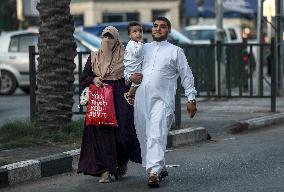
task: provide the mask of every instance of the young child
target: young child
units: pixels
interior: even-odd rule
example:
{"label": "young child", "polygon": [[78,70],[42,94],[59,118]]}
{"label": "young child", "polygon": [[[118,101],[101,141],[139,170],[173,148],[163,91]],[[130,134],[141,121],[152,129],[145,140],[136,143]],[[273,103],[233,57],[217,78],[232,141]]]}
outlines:
{"label": "young child", "polygon": [[[125,70],[124,72],[125,78],[128,82],[130,77],[130,76],[135,73],[141,73],[142,68],[143,56],[143,31],[142,26],[140,23],[136,22],[130,22],[128,26],[128,35],[130,39],[126,47],[124,58],[124,62]],[[134,105],[135,93],[140,84],[138,84],[132,83],[130,88],[128,92],[124,94],[124,96],[127,101],[130,105]]]}

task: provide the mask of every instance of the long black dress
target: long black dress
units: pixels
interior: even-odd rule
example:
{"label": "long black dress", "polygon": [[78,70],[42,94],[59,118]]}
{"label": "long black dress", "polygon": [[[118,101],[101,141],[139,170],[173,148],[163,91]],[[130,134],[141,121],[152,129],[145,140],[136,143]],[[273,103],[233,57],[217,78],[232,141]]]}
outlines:
{"label": "long black dress", "polygon": [[[127,90],[124,79],[120,79],[118,80],[106,80],[102,82],[112,85],[113,89],[114,104],[118,127],[100,126],[84,126],[80,157],[78,167],[78,173],[82,172],[87,175],[100,176],[103,172],[108,171],[113,175],[117,175],[117,164],[126,164],[129,160],[138,163],[142,163],[139,141],[138,141],[134,125],[134,118],[133,107],[126,102],[123,95]],[[92,70],[90,57],[89,57],[84,69],[81,81],[83,89],[93,83],[94,75]]]}

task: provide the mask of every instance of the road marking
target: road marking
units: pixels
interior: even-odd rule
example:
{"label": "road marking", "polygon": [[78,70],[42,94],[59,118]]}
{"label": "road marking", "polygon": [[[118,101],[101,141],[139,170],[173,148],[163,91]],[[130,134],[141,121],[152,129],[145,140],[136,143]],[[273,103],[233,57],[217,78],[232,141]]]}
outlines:
{"label": "road marking", "polygon": [[171,165],[166,165],[167,168],[178,167],[182,166],[181,165],[175,164]]}

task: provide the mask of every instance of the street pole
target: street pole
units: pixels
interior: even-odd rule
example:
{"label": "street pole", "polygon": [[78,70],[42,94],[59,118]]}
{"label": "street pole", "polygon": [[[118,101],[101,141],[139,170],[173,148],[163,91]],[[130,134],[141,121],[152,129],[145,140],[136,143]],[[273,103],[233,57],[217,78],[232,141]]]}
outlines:
{"label": "street pole", "polygon": [[[224,47],[222,47],[222,43],[224,42],[224,38],[223,19],[223,0],[216,0],[215,3],[216,23],[215,41],[216,45],[215,58],[216,58],[215,65],[215,80],[216,90],[218,90],[218,96],[220,96],[220,94],[224,95],[225,93],[226,86],[225,71],[224,52]],[[218,50],[222,50],[220,54]],[[222,57],[220,58],[218,60],[218,57]]]}
{"label": "street pole", "polygon": [[281,2],[280,0],[276,0],[275,3],[275,14],[276,12],[275,19],[276,23],[275,42],[275,47],[276,55],[275,53],[276,59],[276,66],[277,72],[276,76],[277,82],[277,87],[279,96],[282,96],[283,94],[283,64],[279,61],[281,61],[281,51],[280,53],[281,47],[281,26]]}
{"label": "street pole", "polygon": [[[263,85],[262,80],[263,82],[262,74],[260,74],[262,71],[261,66],[262,66],[261,64],[262,60],[261,62],[262,57],[261,52],[261,46],[258,46],[257,49],[257,58],[255,75],[256,77],[256,87],[258,95],[259,96],[261,96],[263,93]],[[263,29],[262,21],[263,13],[263,0],[258,0],[258,4],[257,21],[257,43],[260,44],[262,43],[262,39],[263,33],[262,29]],[[252,89],[251,87],[250,89]]]}
{"label": "street pole", "polygon": [[216,12],[216,29],[217,27],[216,31],[215,38],[216,41],[220,41],[223,42],[223,31],[224,33],[223,26],[223,0],[216,0],[216,6],[215,4]]}

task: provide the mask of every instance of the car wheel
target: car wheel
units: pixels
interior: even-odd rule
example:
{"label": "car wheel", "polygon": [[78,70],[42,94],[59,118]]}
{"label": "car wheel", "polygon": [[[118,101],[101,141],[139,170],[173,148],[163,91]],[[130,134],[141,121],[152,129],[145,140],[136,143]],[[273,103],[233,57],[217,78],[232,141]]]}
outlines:
{"label": "car wheel", "polygon": [[15,91],[17,87],[17,82],[15,76],[11,73],[7,71],[1,71],[1,80],[0,95],[12,95]]}

